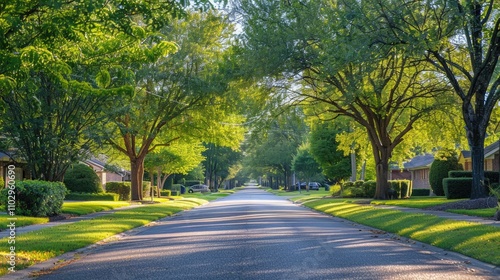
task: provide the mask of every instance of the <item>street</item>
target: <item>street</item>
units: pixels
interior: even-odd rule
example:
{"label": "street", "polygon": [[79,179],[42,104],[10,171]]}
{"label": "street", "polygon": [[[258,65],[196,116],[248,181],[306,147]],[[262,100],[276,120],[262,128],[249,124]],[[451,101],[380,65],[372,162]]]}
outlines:
{"label": "street", "polygon": [[495,275],[476,268],[466,267],[463,261],[452,256],[445,258],[421,246],[407,244],[393,240],[382,233],[347,221],[321,214],[292,203],[284,198],[270,194],[257,188],[247,188],[225,198],[217,200],[203,206],[163,220],[134,235],[95,248],[88,254],[38,279],[206,279],[378,279],[496,279]]}

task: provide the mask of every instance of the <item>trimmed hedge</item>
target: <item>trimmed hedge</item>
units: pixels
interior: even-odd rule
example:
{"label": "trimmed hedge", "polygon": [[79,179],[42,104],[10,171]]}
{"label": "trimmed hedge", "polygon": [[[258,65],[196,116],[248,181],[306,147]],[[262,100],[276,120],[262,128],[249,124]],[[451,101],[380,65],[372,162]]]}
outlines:
{"label": "trimmed hedge", "polygon": [[69,167],[64,176],[64,183],[68,190],[72,192],[85,193],[102,193],[103,191],[99,178],[92,168],[84,164],[76,164]]}
{"label": "trimmed hedge", "polygon": [[448,177],[450,170],[458,170],[463,169],[457,158],[454,152],[450,153],[449,151],[444,150],[439,152],[431,165],[429,173],[429,183],[434,193],[439,196],[443,196],[444,192],[442,182],[443,179]]}
{"label": "trimmed hedge", "polygon": [[412,192],[412,196],[430,196],[430,191],[432,190],[428,189],[413,189]]}
{"label": "trimmed hedge", "polygon": [[143,197],[150,197],[151,195],[151,182],[149,181],[143,181],[142,186],[143,193]]}
{"label": "trimmed hedge", "polygon": [[171,190],[161,190],[160,192],[161,196],[171,196]]}
{"label": "trimmed hedge", "polygon": [[106,191],[109,193],[115,193],[119,195],[119,200],[122,201],[129,201],[131,196],[131,183],[129,182],[110,182],[106,183]]}
{"label": "trimmed hedge", "polygon": [[472,182],[472,178],[465,177],[457,178],[447,178],[443,179],[443,188],[447,199],[451,199],[470,198],[471,196]]}
{"label": "trimmed hedge", "polygon": [[362,187],[364,194],[365,197],[373,197],[375,196],[376,188],[376,181],[372,180],[368,181],[365,181],[362,186]]}
{"label": "trimmed hedge", "polygon": [[8,205],[9,196],[14,196],[15,204],[15,214],[18,215],[38,217],[56,216],[56,215],[60,214],[64,198],[67,192],[65,185],[61,182],[53,182],[33,180],[27,180],[25,181],[16,181],[15,190],[11,190],[7,188],[1,190],[1,196],[0,198],[3,205]]}
{"label": "trimmed hedge", "polygon": [[67,195],[66,194],[65,200],[89,201],[119,201],[119,195],[115,193],[101,193],[97,194],[83,193],[71,193]]}
{"label": "trimmed hedge", "polygon": [[391,189],[395,191],[395,198],[401,199],[402,198],[407,198],[411,197],[412,193],[411,182],[408,180],[390,180],[388,181],[391,187]]}
{"label": "trimmed hedge", "polygon": [[[495,171],[484,171],[485,180],[486,179],[488,179],[490,184],[500,183],[500,173]],[[463,178],[465,177],[472,178],[472,171],[461,171],[453,170],[448,172],[448,177],[453,178]]]}

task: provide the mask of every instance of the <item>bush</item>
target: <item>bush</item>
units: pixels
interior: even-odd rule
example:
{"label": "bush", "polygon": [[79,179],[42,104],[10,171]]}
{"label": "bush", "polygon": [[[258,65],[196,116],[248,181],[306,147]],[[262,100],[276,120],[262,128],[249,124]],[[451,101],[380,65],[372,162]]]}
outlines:
{"label": "bush", "polygon": [[375,196],[376,188],[376,181],[371,180],[363,183],[362,187],[364,194],[365,197],[369,197],[373,198]]}
{"label": "bush", "polygon": [[337,183],[335,184],[331,186],[330,185],[330,189],[329,191],[332,196],[337,196],[341,194],[341,185]]}
{"label": "bush", "polygon": [[[32,216],[36,217],[57,216],[61,211],[61,209],[67,190],[62,182],[53,182],[33,180],[27,180],[25,181],[16,181],[14,193],[15,197],[15,211],[16,215]],[[6,188],[1,191],[1,200],[3,205],[8,205],[9,198],[12,194],[12,190]]]}
{"label": "bush", "polygon": [[75,164],[70,167],[66,172],[64,178],[64,183],[68,189],[72,192],[89,193],[101,193],[103,192],[98,175],[94,171],[93,169],[88,166],[84,164]]}
{"label": "bush", "polygon": [[471,196],[472,182],[472,178],[462,177],[464,178],[447,178],[443,179],[443,187],[445,195],[448,199],[470,198]]}
{"label": "bush", "polygon": [[143,181],[142,186],[143,193],[143,197],[150,197],[151,195],[151,182],[149,181]]}
{"label": "bush", "polygon": [[178,191],[171,191],[171,196],[176,196],[180,195],[180,192]]}
{"label": "bush", "polygon": [[119,200],[122,201],[128,201],[130,200],[131,192],[131,183],[129,182],[109,182],[107,183],[106,184],[106,191],[109,193],[115,193],[119,195]]}
{"label": "bush", "polygon": [[455,152],[447,150],[442,150],[437,153],[435,158],[430,168],[429,175],[429,182],[434,193],[439,196],[444,196],[443,183],[443,179],[449,177],[450,170],[461,170],[462,168],[461,164],[458,163],[458,159]]}
{"label": "bush", "polygon": [[161,196],[171,196],[171,190],[161,190],[160,192]]}
{"label": "bush", "polygon": [[430,196],[430,191],[432,190],[428,189],[413,189],[412,191],[412,195],[415,196]]}
{"label": "bush", "polygon": [[[499,183],[500,173],[495,171],[484,171],[485,180],[486,178],[490,184],[492,184]],[[461,171],[453,170],[448,173],[448,177],[453,178],[462,178],[466,177],[468,178],[472,178],[472,171]]]}
{"label": "bush", "polygon": [[119,195],[115,193],[100,193],[96,194],[86,193],[70,193],[64,198],[67,200],[88,201],[119,201]]}

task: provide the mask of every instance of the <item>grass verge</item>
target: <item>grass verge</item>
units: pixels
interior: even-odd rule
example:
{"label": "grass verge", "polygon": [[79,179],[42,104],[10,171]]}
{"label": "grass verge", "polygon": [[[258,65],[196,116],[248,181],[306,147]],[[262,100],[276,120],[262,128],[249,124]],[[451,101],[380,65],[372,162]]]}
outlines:
{"label": "grass verge", "polygon": [[[82,221],[43,229],[16,236],[15,242],[16,262],[16,270],[22,269],[37,263],[42,262],[54,257],[95,243],[99,241],[125,231],[141,226],[145,225],[151,222],[184,210],[189,209],[207,202],[206,200],[193,198],[170,201],[166,203],[148,205],[137,208],[119,211],[115,213],[103,216],[90,220]],[[4,244],[0,249],[0,255],[2,262],[0,265],[0,275],[4,275],[8,273],[8,265],[6,261],[10,252],[7,238],[2,238],[0,243]]]}
{"label": "grass verge", "polygon": [[310,201],[303,204],[307,207],[358,223],[379,229],[448,250],[456,252],[493,265],[500,265],[500,232],[497,227],[468,222],[449,220],[432,215],[408,213],[395,210],[381,209],[377,209],[373,206],[364,206],[342,202],[338,200],[326,199],[318,199],[320,200]]}
{"label": "grass verge", "polygon": [[[14,217],[17,218],[16,223],[16,227],[20,227],[25,226],[36,224],[43,224],[49,222],[49,218],[47,217],[35,217],[19,216]],[[8,220],[7,220],[10,216],[6,214],[0,214],[0,231],[4,230],[8,228]]]}
{"label": "grass verge", "polygon": [[77,215],[84,215],[102,211],[110,210],[121,207],[129,206],[131,204],[127,202],[115,201],[72,201],[70,202],[64,202],[62,208],[62,213]]}

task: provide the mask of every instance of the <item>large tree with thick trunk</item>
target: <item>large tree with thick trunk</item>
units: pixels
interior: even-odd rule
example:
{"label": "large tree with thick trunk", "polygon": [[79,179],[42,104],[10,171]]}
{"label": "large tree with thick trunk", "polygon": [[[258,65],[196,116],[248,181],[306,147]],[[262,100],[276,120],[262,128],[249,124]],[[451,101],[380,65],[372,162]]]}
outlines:
{"label": "large tree with thick trunk", "polygon": [[372,11],[361,5],[334,4],[329,1],[305,2],[299,1],[242,1],[238,7],[245,21],[243,47],[251,63],[249,67],[252,74],[263,77],[270,77],[295,84],[289,88],[289,99],[303,105],[318,108],[316,115],[320,116],[325,115],[333,119],[337,116],[347,116],[363,127],[372,146],[376,167],[377,183],[376,198],[385,199],[388,187],[389,162],[395,148],[403,142],[405,136],[413,129],[414,125],[434,109],[449,101],[445,94],[449,89],[443,79],[433,74],[429,66],[419,58],[397,46],[371,44],[377,40],[380,34],[367,32],[376,22],[371,22]]}
{"label": "large tree with thick trunk", "polygon": [[[223,108],[230,108],[225,106],[223,96],[227,89],[223,71],[218,71],[222,61],[225,41],[231,33],[231,29],[226,20],[217,13],[192,13],[181,19],[173,19],[169,27],[163,29],[161,33],[149,38],[143,42],[144,63],[124,64],[132,74],[135,90],[133,95],[125,98],[117,98],[108,108],[113,120],[105,129],[106,131],[104,142],[110,145],[128,158],[131,170],[132,200],[142,200],[142,186],[144,171],[144,162],[147,155],[158,147],[170,145],[172,141],[182,138],[197,137],[197,141],[209,138],[216,141],[217,135],[217,128],[224,119]],[[169,42],[175,42],[177,50],[173,51]],[[155,59],[158,53],[164,53],[162,57]],[[213,112],[220,108],[219,115]]]}
{"label": "large tree with thick trunk", "polygon": [[398,44],[404,46],[410,51],[421,54],[423,58],[432,64],[438,72],[446,78],[461,101],[461,107],[472,158],[473,184],[471,198],[480,198],[488,195],[484,186],[484,145],[487,129],[493,109],[497,106],[500,96],[500,66],[498,62],[500,54],[500,2],[495,0],[441,0],[431,2],[427,1],[373,1],[373,8],[378,10],[380,27],[393,31],[389,36],[380,38],[379,44],[391,45]]}

